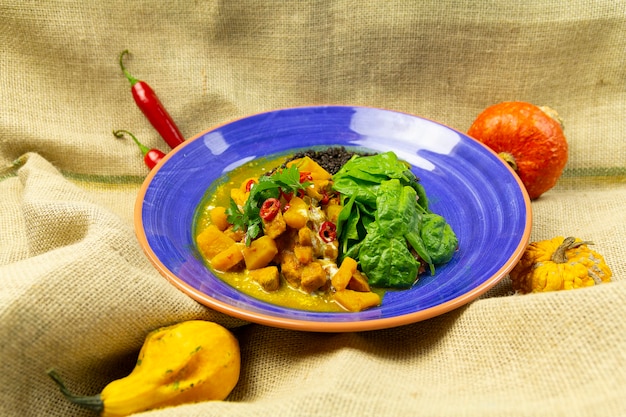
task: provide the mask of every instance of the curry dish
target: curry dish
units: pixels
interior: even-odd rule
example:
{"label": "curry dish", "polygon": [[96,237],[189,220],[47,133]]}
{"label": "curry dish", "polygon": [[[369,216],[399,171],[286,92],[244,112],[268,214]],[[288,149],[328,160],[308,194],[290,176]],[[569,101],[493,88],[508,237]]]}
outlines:
{"label": "curry dish", "polygon": [[[198,250],[208,266],[218,277],[239,290],[258,299],[286,307],[307,310],[333,312],[345,311],[356,312],[380,305],[385,290],[409,288],[428,267],[435,273],[430,253],[447,252],[436,262],[447,261],[456,248],[456,238],[443,218],[428,212],[426,195],[408,166],[389,153],[373,156],[354,154],[345,165],[327,170],[305,153],[289,159],[279,157],[254,160],[230,172],[226,181],[208,190],[206,199],[199,209],[194,233]],[[429,215],[436,216],[436,244],[431,243],[433,233],[420,234],[418,228]],[[386,171],[382,177],[376,179],[381,169]]]}

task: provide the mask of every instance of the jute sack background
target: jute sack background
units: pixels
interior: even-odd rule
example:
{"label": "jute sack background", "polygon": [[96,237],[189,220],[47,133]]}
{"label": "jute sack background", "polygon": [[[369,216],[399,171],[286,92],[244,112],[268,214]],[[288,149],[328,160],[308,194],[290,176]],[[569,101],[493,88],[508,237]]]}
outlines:
{"label": "jute sack background", "polygon": [[[193,318],[212,319],[234,330],[240,341],[244,360],[241,380],[227,402],[190,405],[146,413],[155,416],[347,415],[502,416],[613,416],[626,414],[626,296],[624,252],[626,187],[626,3],[612,1],[525,2],[451,1],[354,3],[345,1],[275,2],[95,1],[0,2],[0,383],[0,415],[91,416],[66,402],[44,372],[54,365],[74,392],[92,394],[131,370],[146,333],[159,326]],[[135,241],[132,220],[133,199],[147,171],[133,142],[112,137],[112,129],[129,129],[149,146],[168,150],[134,104],[118,64],[119,52],[129,48],[128,70],[153,86],[187,138],[221,122],[278,107],[325,103],[354,104],[390,108],[431,118],[463,131],[486,105],[505,100],[523,100],[555,107],[564,119],[570,146],[570,161],[558,186],[533,203],[533,240],[571,234],[594,241],[614,271],[614,283],[577,291],[513,297],[508,279],[477,301],[441,317],[395,329],[355,334],[309,334],[247,324],[204,308],[175,290],[151,267]]]}

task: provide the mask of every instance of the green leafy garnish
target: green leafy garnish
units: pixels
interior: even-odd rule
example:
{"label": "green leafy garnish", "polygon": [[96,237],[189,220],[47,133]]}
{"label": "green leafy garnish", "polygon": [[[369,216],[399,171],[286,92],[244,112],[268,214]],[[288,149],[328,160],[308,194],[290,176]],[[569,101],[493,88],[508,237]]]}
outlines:
{"label": "green leafy garnish", "polygon": [[246,244],[248,245],[263,232],[262,221],[259,213],[261,206],[266,199],[271,198],[279,198],[281,193],[288,194],[308,187],[311,183],[307,181],[300,183],[300,173],[298,169],[294,164],[289,167],[276,171],[271,175],[261,176],[257,184],[253,185],[250,191],[250,195],[241,209],[232,198],[226,212],[229,223],[233,224],[234,230],[241,230],[246,232]]}
{"label": "green leafy garnish", "polygon": [[341,194],[344,207],[339,214],[337,228],[340,244],[340,258],[349,256],[359,262],[363,271],[373,286],[401,288],[410,287],[415,281],[420,264],[411,250],[429,266],[430,272],[434,274],[434,265],[450,261],[458,243],[456,236],[444,218],[431,212],[424,188],[406,164],[398,159],[392,151],[371,156],[354,157],[333,176],[333,188]]}

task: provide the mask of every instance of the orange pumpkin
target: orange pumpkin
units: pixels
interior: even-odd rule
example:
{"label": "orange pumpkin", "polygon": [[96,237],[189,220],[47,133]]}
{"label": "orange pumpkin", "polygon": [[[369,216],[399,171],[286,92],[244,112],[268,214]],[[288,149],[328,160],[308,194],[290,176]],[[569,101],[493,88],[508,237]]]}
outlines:
{"label": "orange pumpkin", "polygon": [[555,111],[546,107],[542,108],[526,102],[502,102],[489,107],[479,115],[468,130],[468,135],[483,143],[497,153],[503,160],[507,162],[518,175],[525,187],[531,199],[535,199],[553,187],[561,175],[568,158],[568,145],[563,132],[562,124]]}

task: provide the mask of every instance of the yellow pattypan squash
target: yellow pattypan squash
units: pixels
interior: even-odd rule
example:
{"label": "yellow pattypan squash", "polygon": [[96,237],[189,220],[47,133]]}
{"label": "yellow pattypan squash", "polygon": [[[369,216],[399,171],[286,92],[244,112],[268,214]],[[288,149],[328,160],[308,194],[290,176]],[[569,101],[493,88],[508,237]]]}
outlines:
{"label": "yellow pattypan squash", "polygon": [[139,353],[136,368],[126,377],[109,383],[99,395],[84,397],[71,394],[53,369],[47,372],[60,387],[63,394],[71,401],[81,406],[99,412],[102,417],[121,417],[142,411],[193,402],[225,399],[236,385],[240,372],[240,352],[237,340],[227,329],[215,323],[197,320],[192,320],[155,330],[148,335]]}
{"label": "yellow pattypan squash", "polygon": [[572,237],[556,237],[552,239],[531,243],[518,263],[510,273],[514,291],[524,294],[534,292],[543,292],[559,290],[566,290],[587,287],[610,281],[612,273],[602,255],[588,248],[588,244],[594,244]]}

